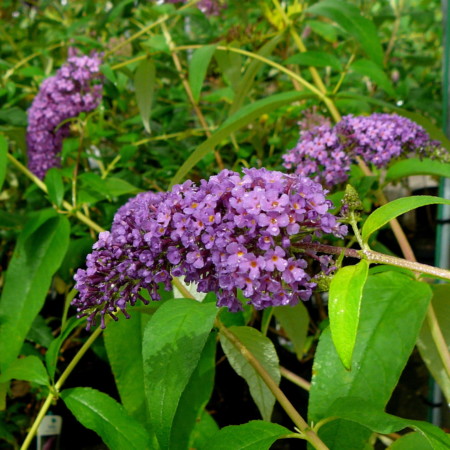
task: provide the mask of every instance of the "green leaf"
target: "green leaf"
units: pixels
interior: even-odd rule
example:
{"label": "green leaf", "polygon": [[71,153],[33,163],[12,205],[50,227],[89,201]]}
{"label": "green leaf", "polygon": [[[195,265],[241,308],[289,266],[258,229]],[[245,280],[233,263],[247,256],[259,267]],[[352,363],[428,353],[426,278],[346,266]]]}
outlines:
{"label": "green leaf", "polygon": [[221,50],[216,52],[215,52],[214,56],[222,72],[225,82],[231,86],[236,93],[236,91],[241,79],[242,55],[226,50]]}
{"label": "green leaf", "polygon": [[164,36],[162,35],[152,35],[147,41],[143,42],[143,46],[148,48],[149,49],[153,52],[157,51],[160,52],[166,53],[170,53],[170,49]]}
{"label": "green leaf", "polygon": [[[448,403],[450,403],[450,379],[444,366],[433,339],[431,333],[429,322],[425,320],[422,327],[417,344],[420,353],[423,360],[427,366],[433,377],[439,385]],[[432,286],[433,294],[432,303],[436,316],[437,320],[442,332],[450,352],[450,285],[446,284]]]}
{"label": "green leaf", "polygon": [[385,182],[389,182],[414,175],[429,175],[445,177],[450,177],[450,164],[438,161],[438,160],[414,158],[410,158],[396,162],[390,166],[386,174]]}
{"label": "green leaf", "polygon": [[142,351],[142,346],[143,330],[151,316],[140,313],[131,308],[129,312],[131,320],[121,320],[109,324],[105,330],[103,335],[107,353],[118,391],[123,405],[129,414],[137,419],[145,422],[147,413],[146,410],[144,391],[144,373]]}
{"label": "green leaf", "polygon": [[303,99],[312,97],[311,93],[292,91],[271,96],[255,102],[242,108],[236,113],[224,122],[224,124],[208,139],[199,146],[195,150],[187,159],[179,169],[173,178],[170,185],[172,186],[181,182],[186,174],[200,161],[207,155],[214,150],[214,147],[234,132],[245,126],[262,115],[271,111],[281,106]]}
{"label": "green leaf", "polygon": [[389,450],[409,450],[413,449],[428,450],[433,450],[433,447],[421,433],[417,432],[413,432],[402,436],[396,440],[389,446]]}
{"label": "green leaf", "polygon": [[396,96],[395,90],[390,80],[384,71],[379,65],[372,61],[364,59],[359,60],[354,62],[351,66],[351,70],[364,76],[368,77],[377,84],[377,85],[391,96],[394,97]]}
{"label": "green leaf", "polygon": [[343,69],[341,64],[338,58],[331,54],[325,52],[313,51],[309,51],[307,52],[299,53],[292,56],[285,60],[283,64],[297,64],[301,66],[326,67],[330,67],[338,71],[342,71]]}
{"label": "green leaf", "polygon": [[369,265],[367,261],[363,260],[356,265],[343,267],[334,275],[330,285],[329,294],[329,314],[331,335],[338,354],[344,366],[348,371],[351,368],[352,356],[356,341],[358,327],[360,315],[360,310],[363,288],[368,276],[368,271]]}
{"label": "green leaf", "polygon": [[439,428],[429,423],[416,420],[409,420],[394,416],[386,413],[376,405],[372,403],[365,398],[351,397],[338,399],[329,409],[332,415],[354,422],[364,426],[377,433],[386,434],[396,432],[406,428],[411,428],[418,431],[425,439],[432,449],[439,450],[445,450],[450,448],[450,437],[443,431]]}
{"label": "green leaf", "polygon": [[140,190],[126,181],[122,179],[115,177],[111,177],[106,179],[102,179],[99,175],[91,172],[87,173],[84,173],[79,176],[79,179],[83,181],[83,185],[94,191],[100,193],[104,197],[109,197],[107,198],[115,197],[126,194],[135,193]]}
{"label": "green leaf", "polygon": [[[236,92],[234,96],[234,99],[229,111],[229,116],[231,116],[241,108],[250,90],[254,83],[256,76],[264,63],[253,58],[236,88]],[[285,34],[283,33],[278,34],[258,50],[257,54],[266,58],[271,55],[276,46],[285,39]]]}
{"label": "green leaf", "polygon": [[268,450],[275,441],[285,435],[292,434],[291,431],[277,424],[263,421],[251,421],[245,424],[229,426],[222,429],[213,436],[207,446],[200,450],[229,450],[233,449],[258,450]]}
{"label": "green leaf", "polygon": [[145,328],[143,341],[144,377],[145,392],[150,419],[162,449],[168,449],[174,419],[181,395],[185,389],[197,365],[216,316],[218,307],[213,303],[203,304],[191,299],[177,299],[168,301],[159,307]]}
{"label": "green leaf", "polygon": [[329,42],[333,43],[337,41],[337,36],[338,34],[337,29],[334,25],[320,21],[313,20],[305,21],[305,26],[309,26],[311,29],[325,40]]}
{"label": "green leaf", "polygon": [[279,323],[286,333],[286,334],[291,341],[298,359],[302,359],[310,320],[308,312],[302,301],[293,307],[289,306],[278,306],[273,308],[273,313]]}
{"label": "green leaf", "polygon": [[3,185],[6,175],[7,160],[8,142],[4,136],[0,134],[0,192],[2,189]]}
{"label": "green leaf", "polygon": [[86,319],[84,318],[77,319],[76,317],[71,317],[66,323],[61,333],[57,338],[53,340],[49,346],[45,356],[45,360],[48,372],[52,380],[54,379],[59,353],[59,351],[63,343],[74,329],[80,326],[84,326]]}
{"label": "green leaf", "polygon": [[197,419],[195,426],[192,432],[190,441],[189,445],[189,449],[198,449],[207,448],[210,443],[212,438],[219,430],[219,428],[215,421],[207,411],[203,411],[203,412],[199,419]]}
{"label": "green leaf", "polygon": [[151,133],[150,124],[150,117],[154,91],[156,70],[154,62],[150,59],[146,59],[139,65],[136,71],[134,79],[136,98],[137,103],[145,129],[149,134]]}
{"label": "green leaf", "polygon": [[208,67],[212,58],[216,50],[216,45],[207,45],[196,50],[192,55],[189,65],[189,84],[190,84],[193,96],[196,102],[199,100],[202,86],[207,72]]}
{"label": "green leaf", "polygon": [[49,327],[44,319],[41,315],[37,315],[33,322],[31,327],[26,337],[26,339],[38,344],[47,349],[53,340],[52,329]]}
{"label": "green leaf", "polygon": [[367,243],[370,236],[376,231],[381,228],[393,219],[407,212],[420,207],[433,204],[450,204],[450,200],[432,196],[411,196],[397,199],[378,208],[366,219],[361,232],[364,243]]}
{"label": "green leaf", "polygon": [[4,383],[14,379],[32,382],[49,387],[49,378],[46,370],[41,360],[35,356],[27,356],[27,357],[15,360],[14,362],[10,364],[6,370],[4,370],[0,376],[0,383]]}
{"label": "green leaf", "polygon": [[108,395],[91,388],[79,387],[62,391],[60,395],[65,404],[81,424],[87,428],[96,432],[102,439],[107,446],[112,449],[134,449],[138,450],[151,449],[155,449],[155,445],[151,445],[150,438],[144,427],[137,421],[128,415],[123,407]]}
{"label": "green leaf", "polygon": [[[314,362],[309,404],[309,422],[317,422],[332,415],[330,407],[334,402],[347,396],[363,398],[381,411],[384,409],[415,345],[431,296],[431,289],[427,284],[413,280],[407,276],[399,273],[387,272],[368,277],[363,292],[358,337],[353,354],[351,372],[343,367],[332,341],[329,328],[324,331],[320,339]],[[338,420],[325,424],[320,430],[320,436],[330,448],[362,448],[372,432],[365,427],[343,420]]]}
{"label": "green leaf", "polygon": [[383,63],[383,52],[381,44],[377,34],[376,28],[372,21],[362,16],[358,8],[343,1],[336,2],[335,0],[325,0],[308,7],[307,12],[323,16],[335,22],[346,31],[353,36],[370,58],[381,67]]}
{"label": "green leaf", "polygon": [[55,168],[50,168],[47,172],[45,176],[45,183],[47,187],[49,197],[51,201],[59,207],[61,206],[63,200],[64,194],[64,186],[60,170]]}
{"label": "green leaf", "polygon": [[26,112],[18,107],[13,107],[6,109],[0,110],[0,121],[14,126],[21,127],[26,127],[28,122]]}
{"label": "green leaf", "polygon": [[111,177],[104,180],[105,193],[112,197],[115,197],[126,194],[137,193],[140,189],[134,186],[125,180],[115,177]]}
{"label": "green leaf", "polygon": [[22,344],[36,316],[39,312],[45,300],[53,275],[59,267],[68,248],[70,228],[67,218],[46,211],[39,216],[34,217],[27,223],[18,240],[5,277],[5,282],[0,303],[0,369],[4,370],[19,354]]}
{"label": "green leaf", "polygon": [[211,333],[204,348],[198,364],[191,377],[180,399],[176,414],[173,423],[170,445],[170,450],[184,450],[192,447],[189,443],[196,423],[204,416],[204,410],[211,396],[214,387],[216,344],[216,333]]}
{"label": "green leaf", "polygon": [[[224,334],[220,333],[220,340],[223,350],[230,364],[239,376],[244,378],[248,385],[252,396],[264,420],[270,421],[275,402],[275,398],[260,376],[244,357],[227,338]],[[228,329],[257,360],[265,369],[276,383],[279,384],[281,376],[280,374],[278,357],[272,341],[253,328],[245,326],[233,326]]]}

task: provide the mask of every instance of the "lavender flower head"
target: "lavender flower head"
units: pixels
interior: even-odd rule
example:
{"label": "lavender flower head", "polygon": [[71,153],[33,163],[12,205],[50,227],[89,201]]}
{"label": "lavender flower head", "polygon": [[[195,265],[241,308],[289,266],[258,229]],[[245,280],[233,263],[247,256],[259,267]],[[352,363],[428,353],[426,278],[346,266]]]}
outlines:
{"label": "lavender flower head", "polygon": [[302,175],[311,175],[315,181],[322,182],[325,186],[330,187],[347,180],[351,163],[355,161],[357,157],[380,168],[386,167],[391,160],[414,153],[421,157],[439,158],[447,161],[449,156],[437,141],[432,141],[424,129],[413,121],[395,114],[380,114],[376,113],[369,116],[345,116],[334,128],[327,124],[317,126],[307,131],[300,131],[300,139],[295,147],[283,155],[284,166],[289,169],[295,168],[295,172]]}
{"label": "lavender flower head", "polygon": [[102,93],[101,77],[100,72],[101,58],[99,54],[93,53],[89,56],[79,56],[76,49],[69,49],[69,57],[67,61],[57,72],[55,76],[48,78],[43,82],[37,95],[28,111],[27,143],[28,151],[28,167],[37,176],[42,179],[50,168],[60,166],[59,154],[61,150],[63,139],[69,135],[70,124],[66,123],[58,127],[64,120],[78,116],[82,112],[88,112],[94,109],[100,104]]}
{"label": "lavender flower head", "polygon": [[[243,308],[237,298],[237,290],[241,289],[248,302],[258,309],[279,305],[294,305],[300,300],[308,300],[316,283],[306,271],[308,264],[305,252],[301,252],[294,244],[308,241],[327,232],[341,237],[347,233],[346,226],[339,224],[334,216],[327,212],[331,204],[325,197],[326,191],[318,184],[308,178],[260,169],[247,169],[242,177],[231,171],[225,170],[196,186],[190,180],[166,193],[142,193],[132,199],[117,212],[110,232],[101,233],[92,253],[87,257],[87,270],[79,269],[75,276],[80,296],[71,303],[77,307],[79,316],[88,316],[88,327],[94,324],[96,315],[100,314],[104,327],[104,316],[120,310],[127,316],[126,306],[135,304],[138,299],[147,302],[139,293],[140,289],[147,289],[153,300],[159,300],[158,283],[162,283],[170,291],[172,277],[184,276],[187,283],[195,282],[199,292],[216,292],[219,306],[225,306],[234,311]],[[326,271],[333,262],[308,251],[308,259],[315,258]]]}

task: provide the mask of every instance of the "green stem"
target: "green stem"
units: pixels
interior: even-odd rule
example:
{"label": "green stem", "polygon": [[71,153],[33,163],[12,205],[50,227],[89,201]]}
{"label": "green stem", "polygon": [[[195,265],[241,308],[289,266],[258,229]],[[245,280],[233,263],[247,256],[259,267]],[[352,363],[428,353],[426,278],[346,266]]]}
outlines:
{"label": "green stem", "polygon": [[347,257],[362,259],[366,259],[369,263],[380,264],[384,264],[407,269],[416,272],[447,280],[450,280],[450,271],[420,263],[407,260],[397,257],[369,250],[358,250],[316,243],[298,243],[294,245],[298,248],[309,249],[323,253],[338,255],[342,253]]}
{"label": "green stem", "polygon": [[229,340],[259,375],[288,415],[296,426],[313,447],[319,450],[326,450],[328,448],[320,439],[316,433],[312,430],[308,424],[298,412],[266,370],[255,357],[235,335],[228,329],[224,325],[219,319],[216,319],[215,325],[217,326],[224,337]]}
{"label": "green stem", "polygon": [[[279,64],[273,61],[258,54],[238,48],[226,46],[217,46],[215,50],[230,52],[240,54],[260,61],[270,66],[275,68],[279,71],[286,74],[292,79],[294,79],[304,86],[306,88],[316,95],[323,101],[327,98],[324,94],[313,85],[303,78],[294,72]],[[178,51],[183,50],[197,49],[203,47],[203,45],[186,45],[182,46],[179,46],[174,49]]]}
{"label": "green stem", "polygon": [[37,432],[39,426],[46,414],[52,403],[54,399],[54,395],[53,392],[50,392],[47,397],[38,414],[24,441],[20,449],[25,450],[29,447],[33,439]]}
{"label": "green stem", "polygon": [[349,222],[351,226],[354,233],[356,239],[360,247],[365,250],[369,250],[369,248],[367,244],[365,244],[363,240],[358,227],[357,222],[356,216],[354,211],[351,211],[349,217]]}
{"label": "green stem", "polygon": [[[172,56],[173,61],[188,98],[196,114],[201,125],[205,130],[205,134],[209,139],[211,136],[211,132],[204,116],[195,99],[190,85],[187,79],[179,58],[176,51],[176,47],[165,23],[161,23],[161,28]],[[223,170],[225,168],[220,152],[216,149],[214,149],[214,154],[219,170]]]}
{"label": "green stem", "polygon": [[280,371],[282,376],[306,391],[310,391],[311,387],[311,383],[303,378],[292,372],[282,366],[280,366]]}
{"label": "green stem", "polygon": [[70,292],[67,293],[65,300],[63,313],[61,323],[61,330],[63,330],[67,321],[67,317],[70,306],[71,303],[73,299],[78,292],[77,290],[73,288]]}
{"label": "green stem", "polygon": [[61,388],[65,381],[81,359],[97,338],[101,334],[103,330],[102,328],[98,327],[83,345],[64,371],[48,395],[37,416],[21,447],[21,450],[27,450],[35,435],[42,420],[45,416],[53,401],[57,399],[57,396]]}
{"label": "green stem", "polygon": [[446,372],[447,375],[450,379],[450,354],[449,350],[448,345],[442,332],[441,328],[437,319],[435,311],[431,302],[427,311],[426,319],[428,323],[432,337]]}

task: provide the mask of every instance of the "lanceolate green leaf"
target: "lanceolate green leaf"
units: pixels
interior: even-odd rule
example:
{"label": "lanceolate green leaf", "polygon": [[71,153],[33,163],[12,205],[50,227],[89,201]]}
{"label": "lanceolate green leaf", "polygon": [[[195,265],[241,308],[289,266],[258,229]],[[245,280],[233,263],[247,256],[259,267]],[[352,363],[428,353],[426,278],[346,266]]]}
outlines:
{"label": "lanceolate green leaf", "polygon": [[145,130],[149,133],[151,132],[150,125],[150,116],[153,98],[155,83],[155,75],[156,71],[154,62],[150,59],[146,59],[139,65],[136,71],[134,79],[137,104],[141,115]]}
{"label": "lanceolate green leaf", "polygon": [[171,186],[180,183],[188,172],[202,159],[209,153],[213,151],[214,147],[234,132],[244,127],[263,114],[267,113],[283,105],[288,104],[301,99],[312,97],[312,94],[302,92],[292,91],[271,96],[255,102],[242,108],[225,122],[213,135],[199,146],[196,149],[183,164],[173,178],[171,182]]}
{"label": "lanceolate green leaf", "polygon": [[[249,65],[236,88],[234,99],[229,111],[230,116],[240,109],[249,93],[258,72],[264,64],[260,61],[253,59]],[[264,45],[257,53],[259,56],[267,57],[271,54],[278,44],[285,39],[285,34],[283,33],[278,34]]]}
{"label": "lanceolate green leaf", "polygon": [[285,435],[292,434],[291,431],[277,424],[263,421],[251,421],[242,425],[228,426],[222,429],[212,437],[207,447],[202,448],[199,450],[229,450],[234,449],[257,450],[268,450],[276,440]]}
{"label": "lanceolate green leaf", "polygon": [[[448,403],[450,403],[450,379],[444,366],[433,339],[428,321],[426,320],[423,324],[417,344],[421,356],[434,378],[439,385]],[[432,286],[433,292],[433,297],[432,302],[436,316],[445,340],[450,352],[450,285],[446,284]]]}
{"label": "lanceolate green leaf", "polygon": [[450,448],[450,438],[445,432],[429,423],[416,420],[411,420],[405,419],[388,414],[366,399],[357,397],[348,397],[339,399],[330,407],[330,413],[334,416],[340,417],[362,425],[366,427],[372,431],[384,434],[400,431],[406,428],[410,428],[416,430],[421,434],[432,449],[439,450],[445,450]]}
{"label": "lanceolate green leaf", "polygon": [[215,368],[216,342],[217,334],[212,332],[209,336],[197,366],[192,375],[180,399],[173,425],[171,436],[170,450],[184,450],[192,447],[190,443],[192,439],[192,434],[196,424],[204,415],[204,409],[210,398],[214,387]]}
{"label": "lanceolate green leaf", "polygon": [[104,333],[104,339],[108,357],[120,396],[121,402],[129,414],[142,422],[146,422],[146,409],[144,391],[144,374],[142,352],[142,344],[143,330],[151,316],[138,312],[131,308],[130,309],[131,320],[121,320],[109,324]]}
{"label": "lanceolate green leaf", "polygon": [[[387,272],[368,277],[363,292],[358,336],[353,355],[352,370],[348,371],[343,367],[332,341],[329,329],[325,330],[320,339],[313,368],[313,377],[309,402],[309,421],[317,422],[333,415],[330,406],[337,400],[346,397],[361,397],[382,412],[386,405],[415,344],[431,297],[431,289],[427,284],[413,280],[409,277],[400,273]],[[320,437],[332,448],[362,448],[372,432],[367,427],[343,420],[337,420],[324,425],[320,430]]]}
{"label": "lanceolate green leaf", "polygon": [[4,287],[0,303],[0,367],[2,371],[18,356],[23,342],[36,316],[39,312],[45,300],[53,275],[60,265],[66,252],[69,242],[70,226],[67,218],[46,211],[41,214],[44,220],[37,216],[27,223],[18,240],[6,274]]}
{"label": "lanceolate green leaf", "polygon": [[376,231],[385,225],[391,220],[407,212],[420,207],[433,204],[450,204],[450,200],[432,196],[411,196],[397,199],[378,208],[366,219],[361,232],[363,241],[367,243],[370,236]]}
{"label": "lanceolate green leaf", "polygon": [[331,283],[329,291],[329,314],[331,335],[338,354],[347,371],[351,369],[352,356],[356,340],[360,314],[360,310],[363,288],[367,278],[369,265],[366,260],[361,260],[358,264],[341,268],[334,276]]}
{"label": "lanceolate green leaf", "polygon": [[302,301],[293,307],[289,306],[278,306],[273,308],[273,313],[281,326],[284,330],[287,336],[291,341],[298,359],[302,359],[308,330],[309,322],[310,321],[308,312]]}
{"label": "lanceolate green leaf", "polygon": [[197,365],[216,316],[217,308],[214,303],[203,304],[194,300],[184,299],[174,299],[162,304],[155,313],[145,328],[143,340],[144,380],[145,392],[151,423],[162,449],[168,449],[174,419],[181,395],[185,389]]}
{"label": "lanceolate green leaf", "polygon": [[0,376],[0,383],[7,382],[12,379],[28,381],[43,385],[49,386],[49,377],[41,360],[35,356],[27,356],[27,357],[15,360]]}
{"label": "lanceolate green leaf", "polygon": [[324,16],[333,21],[354,37],[357,43],[361,45],[366,54],[376,63],[381,67],[383,63],[383,52],[380,41],[378,37],[376,28],[372,21],[362,16],[358,8],[343,1],[337,2],[333,0],[324,0],[309,7],[307,11],[314,14]]}
{"label": "lanceolate green leaf", "polygon": [[302,66],[325,67],[330,67],[338,71],[342,71],[342,66],[338,58],[330,53],[315,51],[309,51],[307,52],[299,53],[292,56],[285,60],[283,64],[297,64]]}
{"label": "lanceolate green leaf", "polygon": [[430,175],[446,177],[450,177],[450,164],[436,160],[413,158],[409,158],[397,162],[390,166],[386,175],[386,182],[389,182],[414,175]]}
{"label": "lanceolate green leaf", "polygon": [[[239,376],[244,378],[249,386],[251,395],[257,406],[264,420],[270,421],[275,400],[275,398],[260,376],[244,357],[227,338],[223,333],[220,337],[221,344],[230,364]],[[265,369],[276,383],[279,383],[281,377],[279,367],[278,357],[272,341],[253,328],[244,326],[239,327],[234,326],[227,328],[254,356]]]}
{"label": "lanceolate green leaf", "polygon": [[194,428],[192,432],[189,444],[189,448],[196,449],[201,449],[205,448],[207,449],[211,442],[212,437],[220,430],[216,422],[206,410],[204,410],[200,417],[197,420]]}
{"label": "lanceolate green leaf", "polygon": [[8,143],[8,142],[4,136],[0,134],[0,192],[2,189],[5,178],[6,174],[7,159]]}
{"label": "lanceolate green leaf", "polygon": [[351,70],[357,73],[370,78],[374,82],[382,89],[387,92],[390,96],[395,97],[395,91],[393,86],[390,80],[386,74],[380,66],[374,62],[369,60],[361,59],[354,62],[351,66]]}
{"label": "lanceolate green leaf", "polygon": [[60,395],[66,405],[82,425],[96,432],[102,439],[109,448],[114,449],[156,450],[155,442],[151,442],[150,438],[143,425],[128,415],[124,408],[112,398],[103,393],[91,388],[79,387],[62,391]]}
{"label": "lanceolate green leaf", "polygon": [[48,195],[51,201],[59,207],[61,206],[63,200],[64,194],[64,186],[60,170],[55,168],[50,168],[47,172],[45,176],[45,183],[47,187],[48,191]]}
{"label": "lanceolate green leaf", "polygon": [[201,90],[207,71],[209,65],[212,57],[216,49],[216,45],[210,45],[199,48],[192,55],[189,66],[189,82],[192,92],[194,98],[197,103],[200,96]]}
{"label": "lanceolate green leaf", "polygon": [[433,450],[433,447],[421,433],[417,432],[412,432],[401,436],[400,438],[396,440],[389,446],[389,450],[409,450],[414,449],[429,450]]}
{"label": "lanceolate green leaf", "polygon": [[69,335],[76,327],[81,326],[85,327],[86,319],[84,318],[77,319],[76,317],[71,317],[66,323],[60,335],[51,342],[45,356],[45,360],[48,372],[52,380],[53,380],[55,373],[60,349],[63,343]]}

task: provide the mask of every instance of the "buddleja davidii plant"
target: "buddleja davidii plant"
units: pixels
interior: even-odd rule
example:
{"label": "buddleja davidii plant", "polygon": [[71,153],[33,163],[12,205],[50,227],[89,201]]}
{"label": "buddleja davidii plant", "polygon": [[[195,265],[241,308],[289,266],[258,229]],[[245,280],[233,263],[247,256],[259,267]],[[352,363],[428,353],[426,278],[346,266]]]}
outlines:
{"label": "buddleja davidii plant", "polygon": [[[220,431],[216,441],[231,448],[243,439],[249,443],[255,442],[255,430],[266,435],[268,445],[281,436],[306,438],[317,448],[326,448],[277,387],[279,376],[276,354],[268,340],[252,329],[237,327],[226,328],[218,318],[215,306],[209,302],[199,303],[187,300],[168,300],[159,307],[150,320],[144,316],[132,331],[127,323],[124,329],[116,328],[106,340],[121,395],[128,411],[139,419],[132,420],[110,397],[91,389],[79,388],[62,391],[61,396],[69,408],[84,425],[97,431],[112,448],[120,448],[124,445],[139,448],[168,448],[172,439],[188,439],[190,427],[185,421],[185,412],[179,409],[185,396],[190,408],[192,399],[188,386],[194,382],[194,392],[198,393],[198,381],[194,374],[201,353],[213,324],[219,329],[223,347],[233,366],[249,383],[254,397],[264,418],[269,419],[273,401],[268,397],[275,396],[302,433],[294,435],[281,427],[259,422]],[[221,224],[220,217],[211,210],[215,203],[207,192],[215,192],[225,202],[220,208],[230,208],[234,215],[254,203],[257,191],[264,211],[270,210],[273,221],[263,221],[264,213],[254,212],[261,217],[251,235],[246,235],[245,239],[258,239],[259,229],[271,230],[266,238],[279,236],[279,227],[290,229],[294,236],[301,228],[289,221],[282,225],[287,205],[303,217],[295,206],[295,194],[302,184],[311,197],[308,216],[321,217],[323,230],[332,230],[336,224],[325,212],[327,207],[318,185],[306,179],[299,178],[300,185],[292,192],[293,198],[287,203],[288,190],[275,199],[272,189],[297,178],[280,174],[253,170],[240,182],[237,174],[225,173],[202,185],[202,189],[192,191],[191,183],[176,187],[173,193],[140,195],[119,211],[111,233],[103,234],[90,258],[87,271],[81,270],[77,276],[81,297],[75,303],[92,321],[97,313],[114,317],[118,308],[128,315],[125,301],[134,304],[139,296],[146,304],[148,300],[135,287],[145,286],[156,300],[160,295],[149,285],[168,275],[168,269],[174,274],[181,270],[191,281],[198,280],[204,291],[213,290],[222,270],[218,260],[207,272],[202,272],[205,263],[202,259],[209,246],[208,240],[198,227],[205,211],[214,219],[211,226]],[[447,277],[447,272],[372,252],[366,246],[367,237],[372,232],[406,209],[397,207],[388,211],[382,210],[381,217],[370,218],[360,234],[355,225],[355,199],[350,191],[347,201],[349,205],[349,219],[363,248],[362,253],[319,244],[303,238],[298,242],[293,241],[295,248],[316,252],[337,253],[343,251],[350,256],[365,257],[371,262],[383,262]],[[237,277],[226,282],[240,283],[242,276],[236,269],[237,261],[250,272],[267,269],[277,278],[281,276],[285,283],[293,283],[289,289],[297,289],[299,280],[303,291],[310,289],[301,264],[290,267],[285,261],[282,247],[267,248],[265,254],[276,268],[274,273],[262,256],[253,260],[244,245],[241,249],[229,243],[225,260]],[[99,334],[101,329],[97,329],[54,385],[29,436],[31,435],[54,397],[83,354]],[[260,307],[289,297],[289,290],[282,295],[269,295],[248,290],[246,295]],[[399,419],[392,419],[383,429],[400,428],[414,426],[443,440],[438,431],[427,430],[425,425],[403,422]],[[187,235],[197,236],[202,249],[177,247]],[[350,343],[344,339],[344,345],[336,338],[339,352],[345,364],[349,365],[348,346],[353,344],[351,335]],[[203,403],[196,394],[197,404],[202,410],[208,399],[210,383],[202,383]],[[215,354],[209,350],[205,369],[199,369],[202,375],[211,374]],[[238,307],[237,301],[222,291],[219,300],[232,308]],[[136,388],[136,377],[147,392],[147,405],[150,423],[146,421],[146,408],[142,401],[141,386]],[[344,319],[345,326],[353,327],[359,316],[351,313],[354,309],[348,308],[349,316]],[[185,204],[180,210],[184,213],[172,220],[168,208],[176,208],[181,200]],[[143,242],[134,246],[139,253],[126,255],[133,247],[127,246],[126,236],[131,240],[139,239]],[[358,271],[352,283],[361,286],[365,278],[366,270]],[[183,219],[196,218],[195,226],[185,227]],[[338,416],[352,419],[351,412],[338,410]],[[265,191],[258,185],[267,177],[270,182]],[[213,423],[204,416],[210,431],[205,434],[211,437]],[[149,202],[154,205],[156,199],[160,202],[155,210],[144,206]],[[226,186],[230,182],[236,191],[232,197]],[[177,282],[180,290],[186,298],[191,294]],[[371,422],[369,426],[375,430],[381,429],[380,424]],[[130,335],[137,348],[129,351]],[[145,234],[134,234],[142,227],[149,229]],[[348,279],[343,268],[337,278]],[[124,365],[122,355],[128,351],[130,356]],[[134,429],[132,436],[124,433],[124,428]],[[239,198],[247,198],[248,205],[240,204]],[[182,423],[175,427],[178,417],[183,417]],[[156,241],[168,247],[164,252]],[[249,189],[249,197],[239,192]],[[168,233],[169,241],[162,236],[161,232]],[[347,301],[344,291],[340,301]],[[430,203],[444,200],[426,199]],[[146,241],[153,242],[151,251]],[[247,216],[241,216],[242,220],[252,220]],[[341,322],[337,321],[338,337]],[[236,230],[245,225],[238,222]],[[21,362],[26,367],[30,359]],[[325,422],[320,420],[316,430]],[[150,262],[149,269],[145,269],[146,262]],[[368,266],[364,260],[360,267]],[[123,227],[131,227],[128,233]],[[273,284],[278,282],[274,279],[269,282]],[[261,444],[261,435],[256,438]],[[225,279],[230,276],[224,271]],[[24,446],[31,442],[29,437]],[[146,423],[146,430],[140,422]],[[119,291],[126,297],[118,296]],[[421,296],[425,293],[419,289]]]}
{"label": "buddleja davidii plant", "polygon": [[[95,412],[87,411],[82,405],[87,403],[96,403],[103,406],[102,412],[109,412],[113,413],[112,417],[107,415],[108,419],[113,424],[117,418],[123,419],[121,409],[115,404],[100,394],[93,391],[86,391],[82,390],[77,392],[70,391],[65,394],[67,403],[71,405],[71,409],[75,412],[82,422],[91,427],[95,428],[99,428],[98,417],[95,416]],[[173,413],[174,406],[169,404],[167,418],[160,419],[161,430],[158,435],[159,440],[164,443],[168,443],[168,434],[167,430],[170,429],[170,422],[174,412]],[[98,334],[94,333],[93,338],[89,340],[80,352],[55,385],[55,390],[59,389],[67,376],[71,371],[76,363]],[[135,422],[125,419],[124,420],[124,424],[128,427],[132,428],[136,437],[136,446],[138,447],[149,438],[146,434],[142,432],[142,429],[135,425]],[[107,434],[113,436],[109,438],[105,436],[105,440],[111,439],[110,443],[112,446],[119,445],[134,445],[128,440],[122,441],[123,436],[117,437],[112,430]],[[300,420],[298,418],[283,398],[279,396],[280,402],[284,404],[284,406],[290,410],[290,414],[299,429],[306,430],[304,423]],[[249,434],[245,427],[239,430],[236,429],[223,431],[223,434],[232,433],[233,436],[230,439],[242,432],[242,429],[244,434]],[[251,424],[250,430],[272,429],[268,424]],[[239,348],[239,340],[234,339],[231,337],[230,341],[234,341]],[[240,335],[241,341],[244,340],[245,332]],[[274,386],[266,376],[265,378],[268,384]],[[157,411],[153,414],[156,418],[161,412]],[[225,328],[221,328],[222,334],[226,334]],[[46,407],[50,404],[51,400],[46,400]],[[201,264],[194,259],[193,264]],[[376,254],[371,254],[371,258],[375,258]],[[316,441],[316,446],[323,445]],[[78,215],[78,219],[84,217],[83,215]],[[263,373],[260,368],[258,368],[259,372],[257,373]],[[180,380],[181,386],[184,381]],[[246,347],[251,347],[248,343]],[[244,353],[248,353],[244,348]],[[41,410],[45,412],[45,407]],[[152,445],[156,445],[154,440]],[[277,432],[281,433],[279,428]],[[276,378],[275,374],[272,378]],[[125,394],[124,398],[128,396]],[[311,437],[310,437],[310,439],[316,439]]]}

